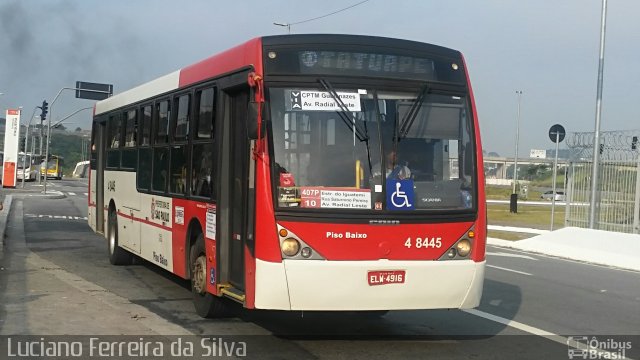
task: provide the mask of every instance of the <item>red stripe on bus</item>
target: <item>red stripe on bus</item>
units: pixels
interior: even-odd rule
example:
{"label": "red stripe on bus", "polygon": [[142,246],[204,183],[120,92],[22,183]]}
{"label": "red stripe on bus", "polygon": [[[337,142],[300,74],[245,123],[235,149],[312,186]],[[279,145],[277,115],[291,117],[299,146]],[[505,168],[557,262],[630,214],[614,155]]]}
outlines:
{"label": "red stripe on bus", "polygon": [[477,219],[475,225],[475,231],[476,235],[472,246],[471,259],[476,262],[480,262],[486,259],[486,253],[487,223],[486,214],[486,196],[484,184],[485,184],[483,157],[481,140],[479,123],[475,101],[468,70],[464,56],[461,55],[463,66],[465,70],[466,80],[468,87],[469,95],[473,117],[473,128],[475,133],[476,151],[475,149],[476,161],[476,177],[478,192],[478,197],[477,202],[478,206],[477,213]]}
{"label": "red stripe on bus", "polygon": [[118,210],[117,214],[122,217],[135,221],[149,225],[168,231],[172,231],[172,228],[167,226],[158,224],[153,222],[146,219],[138,218],[134,216],[125,214],[119,211]]}
{"label": "red stripe on bus", "polygon": [[235,47],[194,64],[186,67],[180,70],[179,83],[179,87],[187,86],[219,75],[231,72],[235,70],[249,66],[254,66],[256,72],[262,75],[262,43],[261,38],[254,38],[241,45]]}

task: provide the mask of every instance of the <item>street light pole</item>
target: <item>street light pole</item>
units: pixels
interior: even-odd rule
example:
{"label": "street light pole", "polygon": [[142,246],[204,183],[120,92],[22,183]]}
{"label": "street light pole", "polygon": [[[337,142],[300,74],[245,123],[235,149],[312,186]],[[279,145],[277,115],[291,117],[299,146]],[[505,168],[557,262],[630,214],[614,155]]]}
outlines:
{"label": "street light pole", "polygon": [[[25,177],[26,163],[25,165],[27,154],[28,145],[29,131],[30,125],[33,118],[38,107],[39,106],[35,106],[32,115],[27,125],[26,133],[25,134],[25,138],[24,155],[22,161],[22,171],[23,173],[22,178],[22,182],[21,187],[24,188],[25,186]],[[31,166],[32,159],[30,157],[30,161],[29,165]]]}
{"label": "street light pole", "polygon": [[515,149],[514,162],[514,167],[513,176],[512,193],[510,199],[510,212],[517,213],[517,198],[518,196],[516,192],[517,176],[518,155],[519,137],[519,131],[520,115],[522,90],[516,90],[517,98],[517,106],[516,129]]}
{"label": "street light pole", "polygon": [[291,24],[287,23],[274,22],[273,24],[277,26],[287,27],[288,33],[288,34],[292,33],[290,32],[291,26]]}
{"label": "street light pole", "polygon": [[593,159],[590,203],[589,224],[589,228],[594,229],[596,225],[596,215],[599,211],[600,204],[599,203],[597,193],[599,169],[600,143],[600,129],[602,105],[602,95],[603,79],[604,59],[605,41],[606,19],[607,0],[603,0],[602,4],[600,41],[599,60],[597,90],[596,111],[594,138],[594,144]]}
{"label": "street light pole", "polygon": [[[44,179],[44,194],[48,193],[47,192],[47,183],[46,179],[48,174],[48,164],[50,139],[51,127],[51,122],[53,106],[60,95],[64,90],[80,90],[86,92],[98,93],[103,94],[112,94],[108,91],[95,90],[78,88],[66,87],[62,87],[49,106],[49,114],[47,126],[47,140],[45,150],[45,155],[44,162],[45,160]],[[85,109],[81,109],[80,111]]]}
{"label": "street light pole", "polygon": [[516,92],[518,101],[517,102],[517,107],[516,130],[515,147],[514,164],[513,187],[513,193],[516,194],[517,171],[518,156],[519,138],[519,127],[520,117],[521,101],[522,91],[517,90]]}

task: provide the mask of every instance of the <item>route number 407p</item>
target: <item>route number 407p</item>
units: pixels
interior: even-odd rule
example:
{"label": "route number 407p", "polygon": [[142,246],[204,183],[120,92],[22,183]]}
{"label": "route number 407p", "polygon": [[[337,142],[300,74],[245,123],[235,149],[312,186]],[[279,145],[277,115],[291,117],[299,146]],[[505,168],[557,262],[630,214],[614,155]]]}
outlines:
{"label": "route number 407p", "polygon": [[414,246],[419,249],[422,248],[441,248],[442,244],[441,237],[434,237],[428,238],[430,237],[422,238],[418,237],[413,239],[410,237],[405,241],[404,246],[411,249],[413,245]]}

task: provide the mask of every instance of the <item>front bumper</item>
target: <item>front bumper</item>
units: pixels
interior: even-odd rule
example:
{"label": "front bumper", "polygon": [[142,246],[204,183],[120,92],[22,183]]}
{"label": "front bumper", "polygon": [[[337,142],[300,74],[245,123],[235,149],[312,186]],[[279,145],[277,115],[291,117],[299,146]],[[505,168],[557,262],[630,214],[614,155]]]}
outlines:
{"label": "front bumper", "polygon": [[[477,263],[470,260],[442,261],[342,261],[286,260],[280,263],[268,262],[256,259],[256,282],[255,307],[261,309],[322,311],[365,310],[391,310],[465,308],[473,308],[479,305],[483,288],[485,261]],[[367,272],[377,270],[406,270],[405,283],[372,286],[368,283]]]}

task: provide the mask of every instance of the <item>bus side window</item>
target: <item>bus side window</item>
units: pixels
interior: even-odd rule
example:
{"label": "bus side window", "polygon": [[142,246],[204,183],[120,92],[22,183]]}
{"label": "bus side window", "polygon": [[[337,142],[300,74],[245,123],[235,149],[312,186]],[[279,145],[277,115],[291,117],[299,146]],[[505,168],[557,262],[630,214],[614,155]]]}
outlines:
{"label": "bus side window", "polygon": [[125,130],[124,133],[125,137],[121,157],[121,169],[134,169],[137,164],[137,151],[135,148],[137,141],[137,109],[133,109],[123,113],[124,125]]}
{"label": "bus side window", "polygon": [[137,183],[138,189],[143,190],[149,190],[150,185],[151,181],[152,165],[152,149],[147,147],[148,148],[140,148],[138,157],[139,161],[137,169]]}
{"label": "bus side window", "polygon": [[108,127],[107,137],[108,143],[106,167],[112,169],[117,169],[120,165],[120,147],[122,135],[122,119],[119,113],[117,113],[109,116],[107,125]]}
{"label": "bus side window", "polygon": [[109,148],[120,148],[121,129],[122,127],[121,118],[118,113],[109,117],[109,123],[108,121],[109,131]]}
{"label": "bus side window", "polygon": [[196,92],[195,128],[195,139],[212,139],[214,134],[215,112],[215,95],[214,88],[209,88]]}
{"label": "bus side window", "polygon": [[181,141],[186,141],[189,134],[190,101],[191,95],[187,94],[175,99],[175,124],[173,125],[174,131],[174,141],[178,142]]}
{"label": "bus side window", "polygon": [[214,195],[214,186],[213,182],[214,176],[213,170],[214,166],[213,161],[213,143],[207,143],[205,144],[194,144],[193,147],[191,187],[191,196],[206,197],[208,198]]}
{"label": "bus side window", "polygon": [[167,174],[169,162],[168,163],[169,152],[167,147],[158,147],[154,148],[153,167],[152,174],[153,172],[152,187],[152,191],[166,192],[167,188]]}
{"label": "bus side window", "polygon": [[154,144],[167,144],[169,141],[169,130],[170,108],[170,103],[167,99],[156,104],[156,110],[154,114],[155,120],[155,131]]}
{"label": "bus side window", "polygon": [[170,187],[170,191],[175,194],[186,195],[187,163],[187,148],[186,144],[181,146],[172,146],[171,151],[171,168]]}
{"label": "bus side window", "polygon": [[137,110],[135,109],[126,112],[125,138],[125,142],[124,147],[135,147],[136,145]]}
{"label": "bus side window", "polygon": [[140,122],[140,129],[139,133],[141,134],[140,145],[145,146],[151,145],[150,144],[151,121],[152,117],[152,107],[149,105],[143,107],[142,112],[142,118]]}

